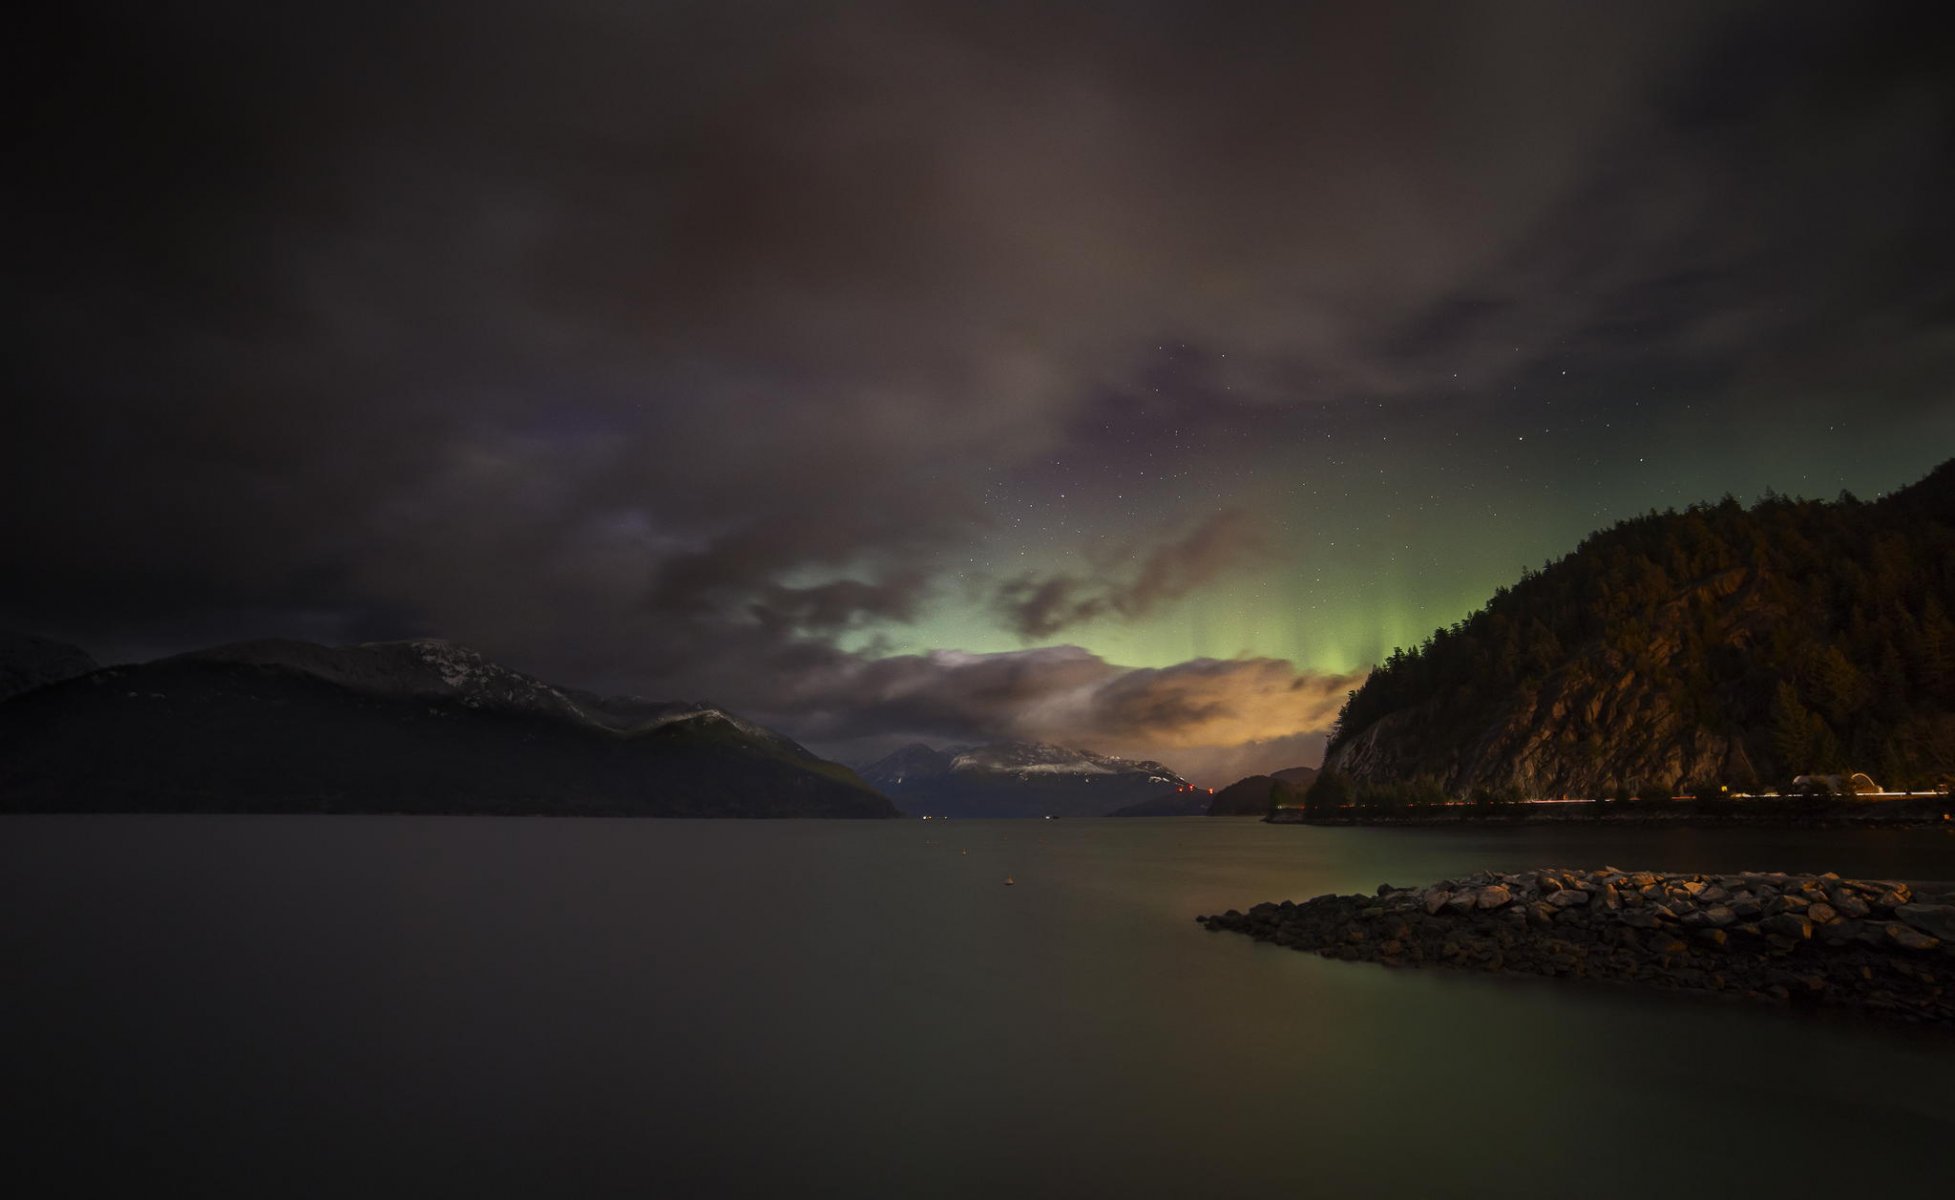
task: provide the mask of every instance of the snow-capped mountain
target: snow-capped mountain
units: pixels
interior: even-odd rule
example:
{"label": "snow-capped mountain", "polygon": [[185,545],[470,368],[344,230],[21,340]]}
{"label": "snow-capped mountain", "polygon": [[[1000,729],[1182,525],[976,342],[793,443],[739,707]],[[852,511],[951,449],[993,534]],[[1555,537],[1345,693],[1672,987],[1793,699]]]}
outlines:
{"label": "snow-capped mountain", "polygon": [[865,769],[862,777],[896,800],[905,811],[921,815],[1021,817],[1106,815],[1125,806],[1187,786],[1187,781],[1159,762],[1118,758],[1083,750],[1031,742],[1002,742],[938,749],[919,743],[901,748]]}
{"label": "snow-capped mountain", "polygon": [[428,640],[332,647],[277,639],[235,644],[132,666],[113,667],[23,693],[0,705],[0,811],[325,811],[733,816],[891,816],[895,807],[846,768],[819,758],[779,734],[707,704],[606,698],[570,692],[496,663],[465,645]]}
{"label": "snow-capped mountain", "polygon": [[581,711],[562,691],[530,676],[501,666],[470,647],[439,639],[367,643],[337,647],[290,639],[262,639],[218,646],[177,656],[178,661],[230,663],[290,669],[362,694],[454,700],[467,708],[538,713],[561,717],[582,716]]}

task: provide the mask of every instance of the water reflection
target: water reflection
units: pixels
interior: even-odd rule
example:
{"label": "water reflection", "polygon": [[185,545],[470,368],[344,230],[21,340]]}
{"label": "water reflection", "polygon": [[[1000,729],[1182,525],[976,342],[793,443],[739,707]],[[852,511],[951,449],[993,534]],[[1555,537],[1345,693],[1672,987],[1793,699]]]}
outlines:
{"label": "water reflection", "polygon": [[4,1026],[13,1032],[18,1143],[70,1185],[112,1175],[209,1193],[378,1190],[955,1195],[1466,1195],[1495,1187],[1918,1186],[1941,1178],[1939,1147],[1955,1128],[1949,1041],[1592,988],[1344,964],[1201,931],[1196,912],[1545,862],[1683,871],[1770,867],[1910,878],[1955,878],[1955,840],[1936,831],[1312,830],[1245,821],[753,823],[341,818],[94,818],[10,820],[4,845]]}

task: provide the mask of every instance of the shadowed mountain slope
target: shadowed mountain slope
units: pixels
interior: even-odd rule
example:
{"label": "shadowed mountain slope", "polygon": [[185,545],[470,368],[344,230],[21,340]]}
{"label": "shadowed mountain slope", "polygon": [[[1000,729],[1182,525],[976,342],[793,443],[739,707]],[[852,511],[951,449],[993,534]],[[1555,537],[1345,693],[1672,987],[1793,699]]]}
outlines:
{"label": "shadowed mountain slope", "polygon": [[303,642],[265,641],[227,646],[139,665],[111,668],[27,693],[0,705],[0,808],[13,811],[393,812],[690,816],[891,816],[894,807],[845,767],[819,759],[792,741],[707,705],[578,697],[446,642],[418,641],[331,648]]}

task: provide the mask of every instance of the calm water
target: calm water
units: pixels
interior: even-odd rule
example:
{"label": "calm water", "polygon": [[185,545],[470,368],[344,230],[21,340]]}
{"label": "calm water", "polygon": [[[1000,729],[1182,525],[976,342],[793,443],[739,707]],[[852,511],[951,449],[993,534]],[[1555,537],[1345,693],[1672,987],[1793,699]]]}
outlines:
{"label": "calm water", "polygon": [[1955,1183],[1955,1042],[1602,989],[1337,963],[1200,930],[1193,915],[1275,899],[1549,863],[1667,869],[1793,868],[1919,879],[1955,879],[1955,835],[1887,832],[1314,830],[1233,820],[949,823],[562,821],[513,819],[104,817],[0,822],[0,1024],[6,1040],[11,1168],[36,1172],[41,1195],[127,1177],[149,1192],[937,1196],[1450,1196],[1520,1188],[1906,1189],[1938,1195]]}

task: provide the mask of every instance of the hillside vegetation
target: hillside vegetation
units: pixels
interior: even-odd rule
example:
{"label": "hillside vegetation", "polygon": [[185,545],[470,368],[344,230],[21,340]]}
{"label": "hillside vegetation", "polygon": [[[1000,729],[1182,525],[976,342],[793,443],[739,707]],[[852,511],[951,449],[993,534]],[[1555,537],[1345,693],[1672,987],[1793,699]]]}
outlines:
{"label": "hillside vegetation", "polygon": [[1748,509],[1733,499],[1628,520],[1586,539],[1573,553],[1497,592],[1483,609],[1386,660],[1348,700],[1331,739],[1325,766],[1358,794],[1370,787],[1401,796],[1667,794],[1681,788],[1769,789],[1803,773],[1864,770],[1887,788],[1923,787],[1946,781],[1955,767],[1955,471],[1954,460],[1911,487],[1875,502],[1797,500],[1770,494]]}

